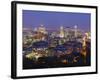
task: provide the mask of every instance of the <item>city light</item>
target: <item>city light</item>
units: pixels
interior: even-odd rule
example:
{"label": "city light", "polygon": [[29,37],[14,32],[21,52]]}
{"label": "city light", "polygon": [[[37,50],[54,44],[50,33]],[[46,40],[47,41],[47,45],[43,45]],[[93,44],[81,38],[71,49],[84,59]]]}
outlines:
{"label": "city light", "polygon": [[87,59],[87,54],[90,54],[89,49],[90,45],[88,44],[92,43],[90,41],[90,32],[88,32],[82,33],[80,29],[79,30],[77,25],[76,25],[72,28],[67,28],[63,26],[61,26],[60,25],[59,30],[50,32],[49,31],[44,25],[39,25],[41,26],[30,30],[28,29],[23,29],[23,33],[25,33],[23,37],[23,49],[25,57],[26,58],[33,61],[34,63],[35,61],[34,65],[45,64],[45,65],[50,64],[52,64],[48,66],[53,66],[53,65],[57,66],[58,64],[61,65],[66,65],[66,66],[70,64],[71,65],[85,65],[89,62],[85,59]]}

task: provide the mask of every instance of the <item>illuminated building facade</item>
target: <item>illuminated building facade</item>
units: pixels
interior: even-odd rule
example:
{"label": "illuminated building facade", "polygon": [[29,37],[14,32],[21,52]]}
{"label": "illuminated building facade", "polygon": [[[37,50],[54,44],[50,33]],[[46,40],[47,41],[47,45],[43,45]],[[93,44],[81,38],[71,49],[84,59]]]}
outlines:
{"label": "illuminated building facade", "polygon": [[45,34],[47,33],[46,28],[42,25],[41,24],[37,31]]}
{"label": "illuminated building facade", "polygon": [[64,29],[62,25],[60,28],[60,32],[59,37],[64,38]]}

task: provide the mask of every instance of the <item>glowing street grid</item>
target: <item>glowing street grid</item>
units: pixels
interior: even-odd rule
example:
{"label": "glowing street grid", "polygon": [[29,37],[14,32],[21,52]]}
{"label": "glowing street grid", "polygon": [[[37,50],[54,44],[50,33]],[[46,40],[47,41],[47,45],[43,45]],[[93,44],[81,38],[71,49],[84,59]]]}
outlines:
{"label": "glowing street grid", "polygon": [[90,30],[91,24],[90,26],[91,15],[88,13],[81,13],[61,12],[43,11],[25,10],[23,10],[22,19],[23,17],[23,54],[23,69],[49,68],[66,67],[85,66],[90,66],[91,52],[91,34]]}

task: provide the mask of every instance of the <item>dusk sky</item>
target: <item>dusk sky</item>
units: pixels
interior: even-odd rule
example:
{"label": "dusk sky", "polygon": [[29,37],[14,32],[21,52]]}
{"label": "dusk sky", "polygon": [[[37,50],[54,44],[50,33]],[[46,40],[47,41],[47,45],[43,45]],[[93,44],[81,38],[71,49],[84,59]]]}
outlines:
{"label": "dusk sky", "polygon": [[66,27],[64,28],[69,27],[73,28],[76,24],[77,25],[79,29],[86,31],[90,31],[91,24],[90,26],[91,15],[88,13],[76,13],[72,12],[74,13],[68,12],[58,12],[44,11],[39,11],[27,10],[23,10],[23,27],[26,28],[31,28],[38,27],[42,24],[48,29],[57,29],[61,26],[62,26]]}

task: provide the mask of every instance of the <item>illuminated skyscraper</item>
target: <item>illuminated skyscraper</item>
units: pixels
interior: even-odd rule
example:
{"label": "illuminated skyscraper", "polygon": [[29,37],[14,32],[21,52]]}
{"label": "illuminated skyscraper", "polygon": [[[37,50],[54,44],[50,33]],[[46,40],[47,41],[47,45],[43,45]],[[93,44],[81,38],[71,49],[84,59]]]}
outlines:
{"label": "illuminated skyscraper", "polygon": [[84,35],[82,45],[84,48],[86,45],[86,37]]}
{"label": "illuminated skyscraper", "polygon": [[60,28],[60,32],[59,37],[63,38],[64,36],[64,29],[62,25]]}
{"label": "illuminated skyscraper", "polygon": [[77,37],[77,25],[75,25],[74,28],[75,33],[75,37]]}
{"label": "illuminated skyscraper", "polygon": [[44,33],[45,35],[46,31],[46,28],[42,25],[40,25],[39,29],[38,27],[38,32]]}

